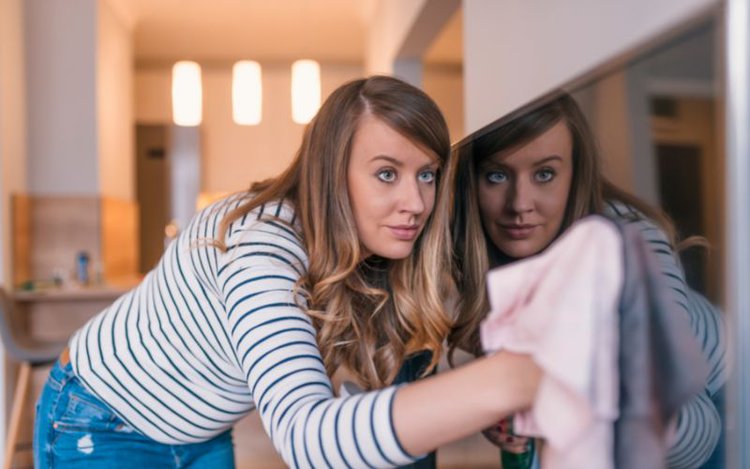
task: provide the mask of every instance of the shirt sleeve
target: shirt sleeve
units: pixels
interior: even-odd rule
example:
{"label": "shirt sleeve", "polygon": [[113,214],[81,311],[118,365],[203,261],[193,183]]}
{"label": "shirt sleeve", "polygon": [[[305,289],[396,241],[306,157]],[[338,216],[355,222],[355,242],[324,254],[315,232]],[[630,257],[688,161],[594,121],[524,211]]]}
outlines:
{"label": "shirt sleeve", "polygon": [[608,216],[636,224],[656,259],[663,278],[671,293],[671,297],[681,311],[688,317],[693,332],[700,342],[701,348],[710,366],[709,379],[703,392],[695,397],[680,410],[676,427],[667,456],[667,463],[670,468],[690,468],[699,467],[708,460],[717,444],[721,431],[721,418],[715,404],[710,398],[726,380],[725,355],[723,345],[723,324],[717,310],[697,292],[692,291],[686,283],[684,273],[674,250],[665,233],[653,222],[631,207],[618,203],[609,203],[605,212]]}
{"label": "shirt sleeve", "polygon": [[[316,333],[311,321],[300,306],[305,300],[294,292],[295,284],[304,273],[308,259],[297,234],[287,222],[265,215],[249,221],[256,214],[252,213],[232,225],[226,237],[227,251],[221,256],[217,276],[226,311],[229,334],[264,427],[278,452],[290,467],[386,467],[406,464],[414,460],[402,447],[395,433],[392,420],[392,405],[397,388],[393,387],[343,398],[335,398],[316,341]],[[259,212],[284,218],[284,208],[267,205]]]}

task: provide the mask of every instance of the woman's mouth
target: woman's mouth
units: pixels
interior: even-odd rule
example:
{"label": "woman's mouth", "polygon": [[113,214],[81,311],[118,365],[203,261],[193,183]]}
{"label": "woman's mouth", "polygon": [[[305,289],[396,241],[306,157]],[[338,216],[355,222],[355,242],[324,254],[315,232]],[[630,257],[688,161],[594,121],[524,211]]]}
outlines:
{"label": "woman's mouth", "polygon": [[514,240],[521,240],[529,238],[533,234],[535,230],[539,225],[525,224],[499,224],[503,231],[508,237]]}
{"label": "woman's mouth", "polygon": [[415,225],[400,225],[388,226],[394,237],[397,239],[405,241],[410,241],[414,240],[419,232],[419,225],[413,224]]}

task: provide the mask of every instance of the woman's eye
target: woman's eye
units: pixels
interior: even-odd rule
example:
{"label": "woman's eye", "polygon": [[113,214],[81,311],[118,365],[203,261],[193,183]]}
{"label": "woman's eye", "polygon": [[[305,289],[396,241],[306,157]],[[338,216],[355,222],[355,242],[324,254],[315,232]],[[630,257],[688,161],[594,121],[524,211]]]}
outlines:
{"label": "woman's eye", "polygon": [[436,172],[433,170],[428,170],[421,172],[418,176],[418,180],[423,183],[433,183],[436,178]]}
{"label": "woman's eye", "polygon": [[486,174],[487,181],[493,184],[497,184],[502,183],[507,181],[508,177],[504,172],[500,171],[491,171]]}
{"label": "woman's eye", "polygon": [[380,170],[377,174],[378,179],[379,179],[384,182],[391,182],[395,181],[396,177],[396,174],[394,170],[390,169],[382,169],[384,170]]}
{"label": "woman's eye", "polygon": [[551,181],[554,177],[555,176],[555,172],[553,170],[549,169],[542,169],[536,173],[536,180],[543,183]]}

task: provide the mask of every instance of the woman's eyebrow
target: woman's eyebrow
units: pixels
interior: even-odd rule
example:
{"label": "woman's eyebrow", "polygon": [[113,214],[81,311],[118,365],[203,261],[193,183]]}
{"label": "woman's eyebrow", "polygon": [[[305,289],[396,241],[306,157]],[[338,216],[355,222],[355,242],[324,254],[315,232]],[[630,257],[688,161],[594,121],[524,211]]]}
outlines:
{"label": "woman's eyebrow", "polygon": [[480,169],[485,169],[491,167],[495,167],[495,168],[499,167],[504,166],[504,164],[493,157],[488,157],[483,160],[479,163],[477,167]]}
{"label": "woman's eyebrow", "polygon": [[551,161],[558,161],[562,162],[562,157],[558,155],[554,154],[556,155],[551,155],[544,158],[534,163],[535,166],[538,166],[547,163]]}
{"label": "woman's eyebrow", "polygon": [[380,154],[373,157],[369,160],[371,162],[379,160],[383,160],[388,162],[396,166],[402,166],[403,164],[401,161],[393,157],[386,155]]}

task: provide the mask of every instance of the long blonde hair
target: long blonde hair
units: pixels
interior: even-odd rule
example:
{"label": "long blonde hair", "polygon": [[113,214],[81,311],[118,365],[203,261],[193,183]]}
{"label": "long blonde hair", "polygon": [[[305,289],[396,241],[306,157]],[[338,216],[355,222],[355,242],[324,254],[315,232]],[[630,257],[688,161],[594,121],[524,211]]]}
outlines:
{"label": "long blonde hair", "polygon": [[[525,113],[505,124],[456,150],[455,162],[457,166],[455,180],[452,233],[454,241],[453,274],[459,294],[457,318],[448,339],[450,361],[457,347],[477,355],[481,354],[478,332],[480,323],[489,310],[485,284],[485,278],[497,250],[484,232],[479,212],[477,182],[477,171],[482,161],[500,152],[526,144],[561,121],[567,125],[573,140],[573,178],[560,233],[583,216],[603,213],[606,201],[617,201],[633,207],[637,213],[657,223],[674,247],[678,238],[673,225],[666,214],[612,184],[602,175],[596,141],[585,117],[573,98],[562,92],[557,98],[540,107]],[[701,244],[690,237],[688,244]]]}
{"label": "long blonde hair", "polygon": [[[418,350],[432,351],[432,360],[425,374],[433,369],[442,353],[442,345],[452,324],[444,307],[444,294],[451,280],[445,274],[450,267],[449,188],[445,181],[449,180],[450,142],[446,123],[436,104],[421,90],[392,77],[375,76],[348,82],[333,92],[305,130],[302,142],[292,163],[280,177],[252,187],[245,203],[225,217],[220,227],[219,239],[223,240],[231,223],[266,202],[283,199],[291,201],[295,206],[309,260],[308,272],[298,283],[298,289],[307,299],[306,313],[312,318],[318,332],[318,344],[329,376],[343,365],[365,386],[370,389],[390,384],[396,376],[406,356]],[[400,260],[372,259],[361,263],[361,248],[347,190],[347,172],[353,137],[364,114],[376,117],[434,157],[440,164],[434,209],[408,258]]]}

